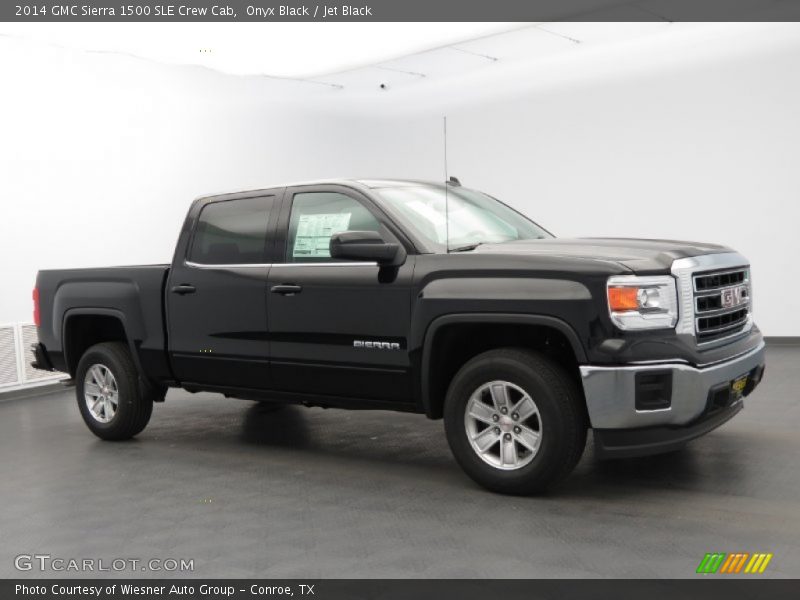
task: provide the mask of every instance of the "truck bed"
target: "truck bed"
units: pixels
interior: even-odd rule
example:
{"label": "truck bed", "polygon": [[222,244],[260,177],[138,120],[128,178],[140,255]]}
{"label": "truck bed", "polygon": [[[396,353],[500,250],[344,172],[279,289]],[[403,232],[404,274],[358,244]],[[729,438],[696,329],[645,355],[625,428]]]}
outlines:
{"label": "truck bed", "polygon": [[163,315],[164,287],[169,270],[169,264],[48,270],[39,271],[36,284],[39,300],[40,325],[39,330],[39,343],[44,345],[53,367],[73,373],[82,349],[78,340],[65,347],[63,343],[67,331],[82,319],[94,319],[92,326],[98,327],[97,315],[113,317],[122,322],[133,353],[145,372],[158,377],[169,378],[169,366],[166,351],[165,323]]}

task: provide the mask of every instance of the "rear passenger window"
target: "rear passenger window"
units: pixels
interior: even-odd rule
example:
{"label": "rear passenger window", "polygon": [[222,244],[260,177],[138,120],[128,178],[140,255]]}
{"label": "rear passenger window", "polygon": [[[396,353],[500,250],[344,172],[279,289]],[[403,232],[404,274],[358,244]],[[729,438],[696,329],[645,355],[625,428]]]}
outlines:
{"label": "rear passenger window", "polygon": [[274,202],[274,196],[214,202],[207,204],[202,210],[199,216],[188,258],[192,262],[211,265],[230,264],[257,264],[266,262],[266,236],[269,212]]}

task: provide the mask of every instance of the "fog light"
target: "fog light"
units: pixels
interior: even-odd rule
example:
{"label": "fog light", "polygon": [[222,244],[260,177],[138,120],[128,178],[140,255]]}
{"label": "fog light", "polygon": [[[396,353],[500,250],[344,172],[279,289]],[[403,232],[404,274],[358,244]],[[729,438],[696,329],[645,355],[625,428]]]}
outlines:
{"label": "fog light", "polygon": [[672,382],[672,370],[663,370],[661,371],[654,371],[640,372],[636,374],[635,383],[636,388],[635,397],[635,406],[636,410],[661,410],[671,408]]}

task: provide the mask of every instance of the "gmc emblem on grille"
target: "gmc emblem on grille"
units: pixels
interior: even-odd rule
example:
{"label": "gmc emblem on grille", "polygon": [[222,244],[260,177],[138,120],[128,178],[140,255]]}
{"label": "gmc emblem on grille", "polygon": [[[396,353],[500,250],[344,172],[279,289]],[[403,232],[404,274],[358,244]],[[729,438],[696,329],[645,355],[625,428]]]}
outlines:
{"label": "gmc emblem on grille", "polygon": [[744,303],[747,301],[748,293],[747,286],[741,285],[726,288],[721,291],[721,304],[723,308],[732,308]]}

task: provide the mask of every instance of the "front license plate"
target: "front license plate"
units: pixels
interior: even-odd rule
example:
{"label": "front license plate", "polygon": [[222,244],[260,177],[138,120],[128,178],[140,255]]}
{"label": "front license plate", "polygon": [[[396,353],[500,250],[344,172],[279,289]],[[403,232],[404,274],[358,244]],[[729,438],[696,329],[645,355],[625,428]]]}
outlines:
{"label": "front license plate", "polygon": [[737,378],[732,381],[731,386],[732,396],[734,401],[740,399],[742,396],[747,384],[749,374],[745,374]]}

